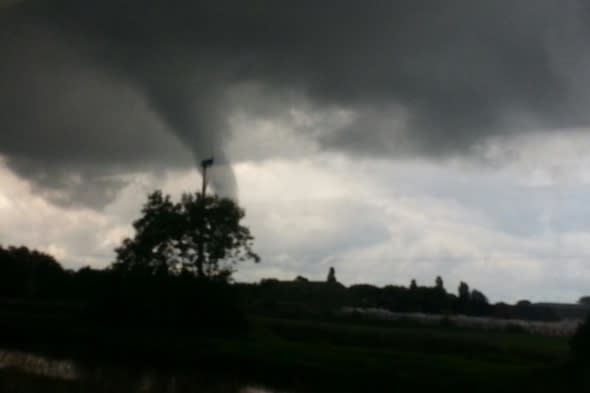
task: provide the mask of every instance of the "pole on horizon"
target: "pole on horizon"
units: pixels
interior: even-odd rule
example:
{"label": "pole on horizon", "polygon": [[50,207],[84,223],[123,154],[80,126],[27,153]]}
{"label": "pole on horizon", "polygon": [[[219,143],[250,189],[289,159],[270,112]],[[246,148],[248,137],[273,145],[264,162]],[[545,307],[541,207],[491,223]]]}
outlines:
{"label": "pole on horizon", "polygon": [[207,169],[214,164],[214,160],[212,156],[211,158],[201,161],[202,173],[202,191],[201,195],[204,199],[205,196],[207,184]]}
{"label": "pole on horizon", "polygon": [[[203,233],[205,229],[203,220],[200,220],[199,229],[199,239],[197,247],[197,259],[196,263],[197,271],[197,278],[203,278],[205,273],[204,268],[205,260]],[[207,169],[213,165],[214,161],[213,157],[206,159],[201,161],[202,173],[202,192],[198,201],[201,209],[205,209],[206,200],[205,196],[207,184]]]}

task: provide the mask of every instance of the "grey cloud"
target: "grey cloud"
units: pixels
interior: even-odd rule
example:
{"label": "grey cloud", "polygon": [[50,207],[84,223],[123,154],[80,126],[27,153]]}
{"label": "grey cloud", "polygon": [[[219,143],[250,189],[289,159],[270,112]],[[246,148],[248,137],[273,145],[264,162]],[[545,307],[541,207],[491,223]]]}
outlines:
{"label": "grey cloud", "polygon": [[[376,0],[367,4],[354,1],[230,1],[146,0],[82,2],[76,0],[28,1],[0,10],[3,24],[0,49],[7,59],[0,68],[0,93],[2,128],[0,151],[13,164],[15,156],[28,162],[28,166],[11,165],[31,180],[52,165],[76,172],[75,162],[97,168],[116,162],[122,167],[143,165],[146,160],[157,166],[187,163],[178,159],[178,148],[165,147],[179,141],[191,151],[195,159],[214,153],[223,163],[229,132],[227,121],[233,105],[227,94],[234,86],[253,81],[274,91],[299,92],[315,107],[344,107],[357,115],[352,123],[336,132],[318,139],[325,148],[372,155],[415,154],[434,156],[464,153],[490,136],[542,128],[548,129],[586,126],[590,120],[584,105],[589,97],[588,4],[577,0],[468,1]],[[229,169],[216,187],[235,193],[235,180]],[[123,94],[134,95],[135,105],[144,105],[138,114]],[[276,109],[276,95],[269,94],[267,106]]]}

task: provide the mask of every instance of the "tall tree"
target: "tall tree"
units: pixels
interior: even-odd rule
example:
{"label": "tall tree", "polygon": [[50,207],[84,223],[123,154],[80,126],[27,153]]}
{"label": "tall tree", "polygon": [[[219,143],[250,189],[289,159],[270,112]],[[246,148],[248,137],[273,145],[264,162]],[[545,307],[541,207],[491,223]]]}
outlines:
{"label": "tall tree", "polygon": [[469,287],[466,283],[461,281],[459,286],[458,288],[458,292],[460,301],[465,302],[469,301],[470,299],[470,292]]}
{"label": "tall tree", "polygon": [[164,195],[158,190],[148,196],[148,200],[142,210],[142,216],[134,222],[135,234],[134,238],[124,240],[122,245],[116,249],[117,259],[111,268],[125,272],[141,272],[152,275],[163,274],[193,274],[201,278],[219,278],[228,279],[233,271],[233,266],[238,262],[249,260],[259,262],[259,257],[252,249],[253,238],[249,229],[240,223],[246,214],[234,201],[216,196],[204,196],[200,194],[184,194],[178,203],[173,203],[168,195]]}
{"label": "tall tree", "polygon": [[332,267],[330,267],[329,272],[327,278],[327,282],[330,283],[336,283],[337,281],[335,273],[335,269]]}
{"label": "tall tree", "polygon": [[437,276],[435,281],[435,285],[438,290],[444,290],[444,283],[442,278],[440,277],[442,276]]}

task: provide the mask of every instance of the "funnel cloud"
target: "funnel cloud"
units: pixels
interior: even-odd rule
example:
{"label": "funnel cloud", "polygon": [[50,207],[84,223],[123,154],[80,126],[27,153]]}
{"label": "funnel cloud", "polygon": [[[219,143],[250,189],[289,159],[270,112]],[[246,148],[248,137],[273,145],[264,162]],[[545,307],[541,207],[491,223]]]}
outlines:
{"label": "funnel cloud", "polygon": [[590,121],[586,106],[590,92],[590,4],[576,0],[468,1],[402,0],[295,2],[262,0],[234,1],[143,0],[84,2],[73,0],[0,2],[0,154],[7,166],[57,203],[101,206],[108,202],[134,171],[187,167],[212,154],[221,164],[214,188],[227,195],[236,196],[236,182],[225,150],[232,133],[228,121],[236,102],[228,98],[231,91],[245,84],[259,84],[272,94],[257,97],[258,105],[270,111],[277,107],[276,98],[296,92],[313,108],[339,108],[352,114],[349,122],[334,131],[311,135],[323,149],[351,154],[384,157],[405,155],[435,159],[451,155],[469,155],[490,138],[534,131],[585,128]]}

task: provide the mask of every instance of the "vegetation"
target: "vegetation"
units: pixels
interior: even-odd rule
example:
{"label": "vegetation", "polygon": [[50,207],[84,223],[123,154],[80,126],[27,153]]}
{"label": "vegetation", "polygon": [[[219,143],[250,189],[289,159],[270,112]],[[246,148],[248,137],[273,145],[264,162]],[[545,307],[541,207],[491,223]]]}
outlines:
{"label": "vegetation", "polygon": [[[440,390],[457,390],[469,385],[471,391],[550,391],[567,380],[570,387],[586,386],[576,378],[584,373],[567,374],[568,361],[585,371],[590,363],[590,322],[583,326],[571,343],[573,356],[569,358],[567,339],[532,336],[521,331],[488,332],[458,328],[445,318],[439,326],[424,326],[408,321],[370,321],[341,316],[333,312],[343,307],[382,308],[394,311],[468,315],[553,321],[559,317],[550,310],[522,300],[515,305],[490,304],[485,294],[461,281],[456,294],[447,292],[442,277],[436,277],[432,286],[419,286],[413,279],[408,287],[360,284],[347,287],[337,281],[335,268],[330,268],[325,281],[312,281],[300,275],[292,281],[267,279],[255,284],[232,283],[231,275],[239,262],[259,259],[252,249],[253,235],[241,223],[245,212],[231,200],[186,193],[178,203],[158,191],[150,194],[135,225],[135,237],[123,240],[114,263],[104,270],[85,268],[75,271],[66,270],[51,256],[22,247],[0,248],[0,347],[75,359],[88,371],[105,363],[124,369],[147,367],[166,373],[199,369],[207,375],[222,374],[288,388],[334,391],[366,391],[367,380],[375,390],[430,388]],[[102,389],[96,380],[60,381],[44,378],[27,378],[13,370],[0,371],[0,387],[25,386],[14,391],[118,391],[112,387]],[[130,391],[134,381],[121,381],[121,391]],[[185,391],[193,391],[196,385],[188,384]]]}
{"label": "vegetation", "polygon": [[227,281],[233,271],[233,264],[240,261],[250,260],[259,261],[258,255],[252,251],[253,238],[248,228],[239,224],[245,213],[232,200],[215,196],[196,194],[184,194],[180,202],[174,204],[168,196],[164,196],[159,190],[148,195],[148,201],[142,209],[142,217],[133,223],[136,233],[134,239],[125,239],[121,247],[116,250],[118,260],[112,265],[113,270],[127,274],[164,275],[195,275],[199,278],[220,278]]}
{"label": "vegetation", "polygon": [[68,274],[52,256],[24,247],[12,247],[4,248],[0,246],[0,297],[23,298],[37,298],[58,297],[63,295],[62,290],[64,282],[67,278]]}
{"label": "vegetation", "polygon": [[[178,269],[178,260],[159,259],[163,255],[156,249],[151,258],[148,252],[142,252],[142,262],[129,263],[118,261],[111,268],[100,270],[85,268],[75,272],[65,270],[50,256],[23,248],[12,247],[0,252],[0,275],[5,281],[2,287],[3,295],[0,299],[0,312],[36,312],[42,309],[44,313],[66,314],[73,318],[89,318],[103,324],[138,323],[145,321],[166,326],[210,328],[221,329],[221,325],[233,320],[230,326],[236,329],[244,326],[245,312],[250,314],[292,318],[320,318],[342,307],[369,307],[401,312],[419,312],[445,314],[459,314],[533,320],[555,320],[559,318],[549,310],[524,301],[514,305],[501,304],[491,305],[481,291],[469,290],[467,283],[461,283],[457,296],[446,291],[439,276],[433,287],[418,286],[413,279],[409,288],[389,285],[381,288],[366,284],[353,285],[348,288],[337,282],[335,269],[331,268],[326,281],[314,282],[300,276],[292,281],[264,280],[258,284],[227,284],[228,275],[215,267],[218,262],[213,262],[204,270],[211,273],[201,277],[194,265]],[[141,231],[132,242],[139,244],[148,231]],[[155,265],[166,268],[152,269]]]}
{"label": "vegetation", "polygon": [[[356,322],[328,321],[297,321],[281,319],[257,318],[250,321],[251,330],[246,335],[231,337],[196,337],[188,332],[176,332],[165,337],[152,329],[107,329],[98,336],[91,326],[74,332],[86,346],[80,345],[78,339],[58,328],[40,331],[34,327],[18,327],[20,334],[30,335],[34,332],[44,335],[42,352],[81,359],[82,369],[93,370],[106,361],[114,369],[129,369],[125,374],[135,375],[137,369],[159,370],[163,374],[183,375],[197,369],[208,375],[218,375],[225,380],[241,380],[289,389],[319,391],[365,391],[368,382],[374,391],[390,391],[394,388],[434,388],[445,391],[473,385],[472,391],[513,391],[512,387],[540,386],[538,391],[550,391],[554,378],[563,378],[561,366],[567,358],[567,339],[501,332],[488,332],[447,327],[406,326],[402,323],[392,322],[376,325]],[[14,332],[9,336],[3,331],[0,340],[17,336]]]}
{"label": "vegetation", "polygon": [[257,284],[235,284],[245,305],[250,313],[279,317],[300,318],[318,317],[341,307],[370,308],[380,308],[396,312],[410,312],[433,313],[446,315],[454,314],[540,321],[555,321],[560,319],[551,309],[531,304],[510,305],[502,303],[492,305],[481,291],[475,290],[470,291],[467,283],[461,283],[458,296],[447,292],[442,283],[442,278],[438,277],[433,287],[419,286],[413,279],[409,287],[388,285],[381,287],[365,284],[357,284],[346,287],[334,281],[329,281],[331,285],[318,281],[314,282],[300,276],[291,281],[281,281],[274,279],[266,279]]}

